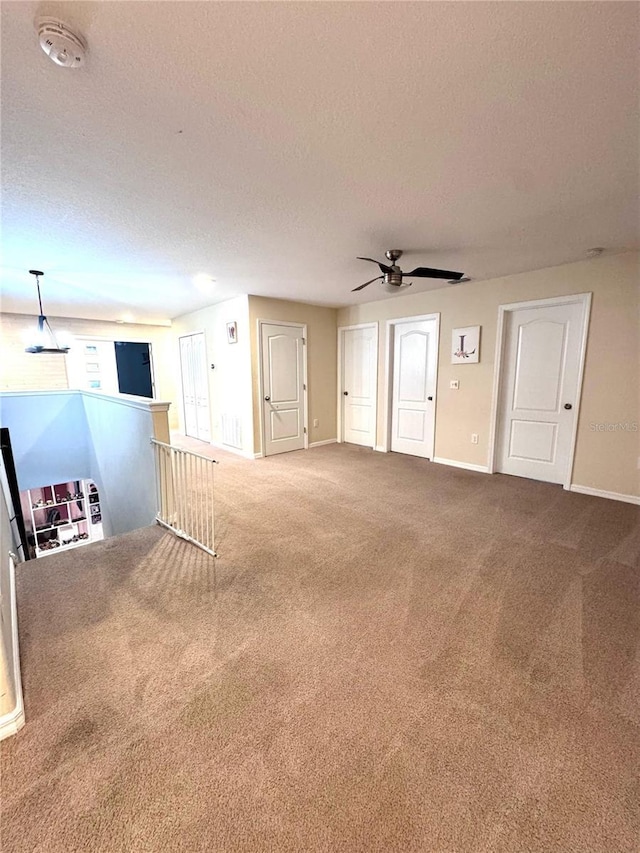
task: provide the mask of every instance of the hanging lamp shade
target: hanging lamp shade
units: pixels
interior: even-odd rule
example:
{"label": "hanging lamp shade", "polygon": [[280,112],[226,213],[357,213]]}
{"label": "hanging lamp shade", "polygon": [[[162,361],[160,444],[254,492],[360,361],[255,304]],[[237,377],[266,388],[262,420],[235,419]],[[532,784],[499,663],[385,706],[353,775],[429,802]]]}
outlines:
{"label": "hanging lamp shade", "polygon": [[69,351],[70,347],[66,341],[58,340],[55,335],[43,311],[39,279],[45,274],[41,271],[37,270],[29,270],[29,273],[35,277],[38,295],[39,309],[38,326],[34,333],[29,335],[30,339],[30,345],[25,348],[25,352],[35,354],[46,353],[53,354],[65,354]]}

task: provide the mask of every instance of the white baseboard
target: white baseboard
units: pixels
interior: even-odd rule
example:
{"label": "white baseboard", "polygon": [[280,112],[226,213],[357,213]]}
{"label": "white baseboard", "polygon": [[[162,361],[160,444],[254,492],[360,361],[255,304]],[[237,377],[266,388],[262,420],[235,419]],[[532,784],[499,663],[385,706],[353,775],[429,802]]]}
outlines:
{"label": "white baseboard", "polygon": [[434,457],[432,461],[436,463],[473,471],[483,473],[489,473],[489,468],[485,465],[479,465],[448,459],[438,457]]}
{"label": "white baseboard", "polygon": [[17,602],[15,582],[15,566],[11,559],[10,568],[10,581],[9,585],[10,607],[12,626],[12,635],[13,655],[10,663],[11,667],[15,692],[15,708],[0,718],[0,741],[18,732],[25,725],[24,705],[21,678],[18,639],[18,627]]}
{"label": "white baseboard", "polygon": [[251,451],[247,451],[217,442],[211,441],[210,445],[215,448],[252,460],[261,457],[262,453],[255,454]]}
{"label": "white baseboard", "polygon": [[574,484],[572,484],[569,489],[570,491],[591,496],[614,500],[637,505],[640,505],[640,496],[628,495],[608,491]]}
{"label": "white baseboard", "polygon": [[16,734],[25,724],[24,708],[21,701],[19,705],[17,702],[15,709],[0,718],[0,741],[1,741]]}
{"label": "white baseboard", "polygon": [[384,453],[388,452],[386,448],[382,445],[376,445],[374,449],[378,452],[382,452]]}
{"label": "white baseboard", "polygon": [[337,443],[336,437],[331,439],[323,440],[310,443],[308,448],[311,448]]}

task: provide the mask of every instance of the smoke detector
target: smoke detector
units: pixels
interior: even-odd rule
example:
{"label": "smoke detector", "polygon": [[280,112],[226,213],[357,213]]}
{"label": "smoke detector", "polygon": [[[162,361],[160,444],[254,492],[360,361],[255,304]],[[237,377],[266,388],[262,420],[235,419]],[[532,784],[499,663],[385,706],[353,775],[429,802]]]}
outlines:
{"label": "smoke detector", "polygon": [[40,46],[53,62],[62,67],[73,68],[81,66],[85,60],[87,47],[83,38],[64,23],[56,19],[50,18],[42,18],[37,21],[37,28]]}

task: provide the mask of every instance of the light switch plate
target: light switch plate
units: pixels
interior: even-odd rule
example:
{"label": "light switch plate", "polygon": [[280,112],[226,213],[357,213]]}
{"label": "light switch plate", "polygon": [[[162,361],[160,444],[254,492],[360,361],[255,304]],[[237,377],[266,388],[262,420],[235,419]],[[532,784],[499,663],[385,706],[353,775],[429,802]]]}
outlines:
{"label": "light switch plate", "polygon": [[450,380],[450,389],[453,390],[458,390],[459,388],[459,380]]}

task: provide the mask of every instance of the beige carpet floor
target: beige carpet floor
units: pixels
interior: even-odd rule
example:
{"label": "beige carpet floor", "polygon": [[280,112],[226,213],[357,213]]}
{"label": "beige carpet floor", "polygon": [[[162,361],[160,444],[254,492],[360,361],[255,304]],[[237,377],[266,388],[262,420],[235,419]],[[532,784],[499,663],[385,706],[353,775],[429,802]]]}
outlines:
{"label": "beige carpet floor", "polygon": [[252,462],[225,455],[217,473],[219,560],[215,561],[156,527],[23,565],[19,571],[20,631],[27,725],[18,736],[2,744],[2,851],[364,851],[636,851],[640,850],[640,508],[566,492],[559,487],[503,476],[493,477],[346,446],[329,446]]}

